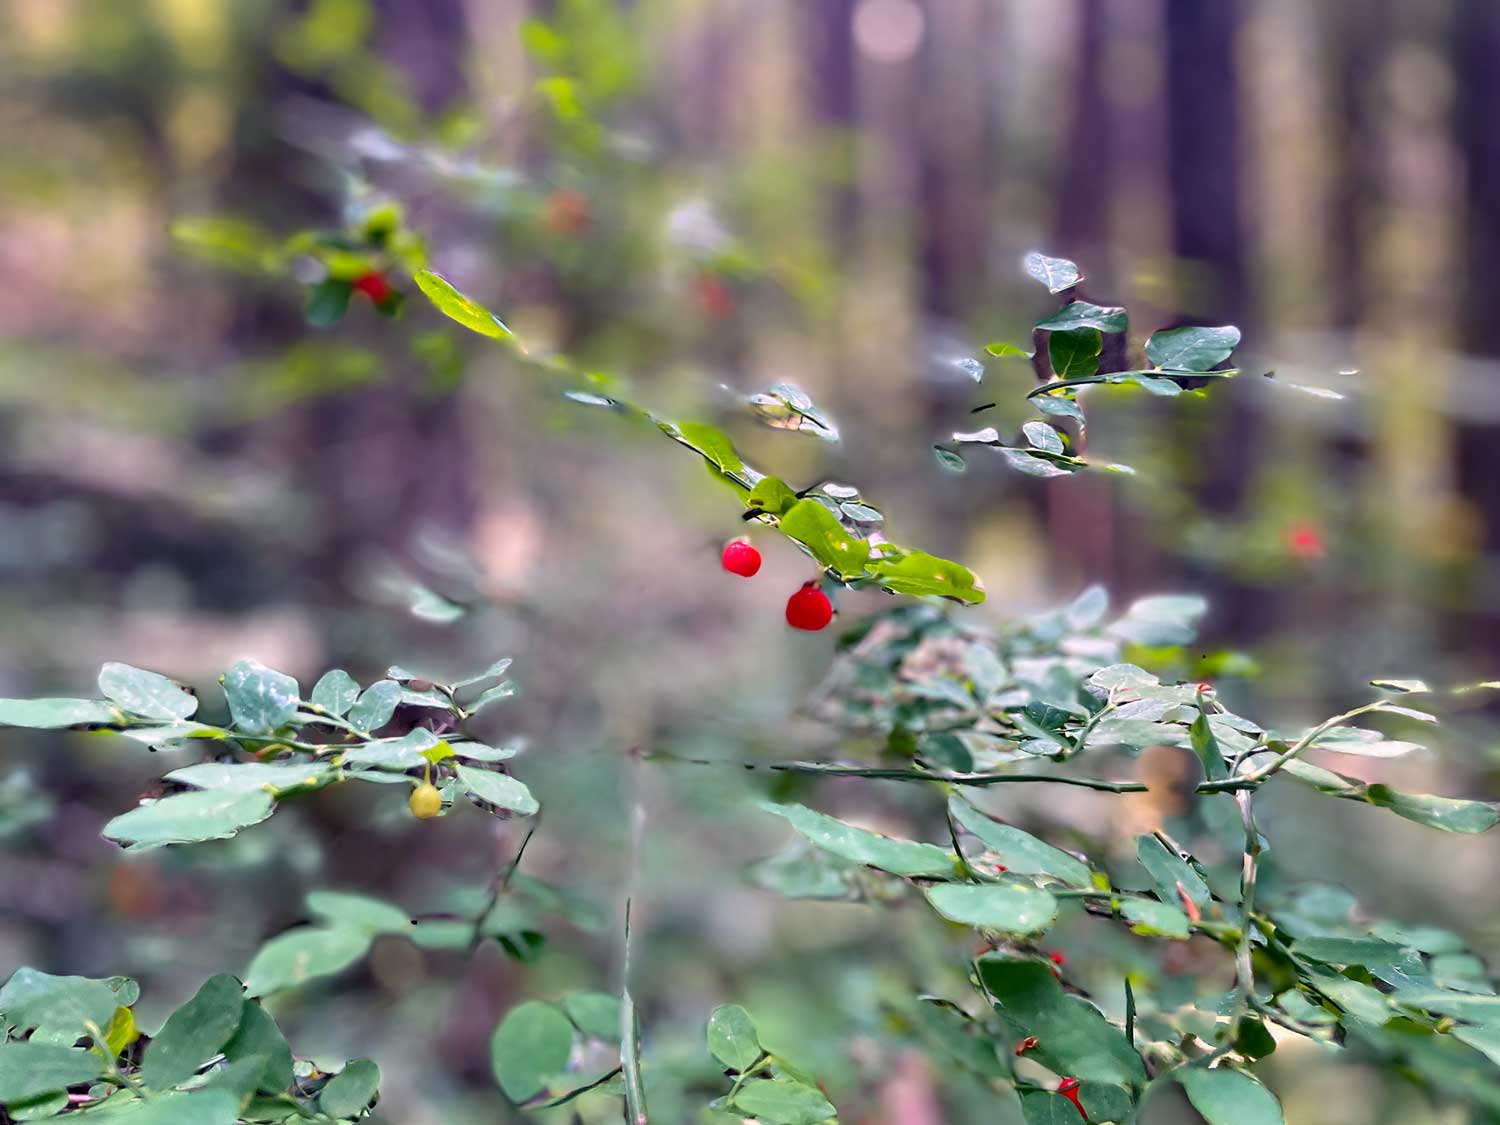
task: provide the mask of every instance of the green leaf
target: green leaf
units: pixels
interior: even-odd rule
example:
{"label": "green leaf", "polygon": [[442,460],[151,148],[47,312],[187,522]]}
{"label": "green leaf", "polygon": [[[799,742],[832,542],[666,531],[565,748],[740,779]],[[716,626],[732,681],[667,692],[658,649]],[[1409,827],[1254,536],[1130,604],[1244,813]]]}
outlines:
{"label": "green leaf", "polygon": [[956,599],[969,604],[977,604],[985,600],[985,591],[979,587],[977,576],[969,569],[955,562],[918,551],[910,551],[895,559],[883,558],[875,561],[873,567],[880,585],[894,593],[916,596],[939,596]]}
{"label": "green leaf", "polygon": [[539,805],[526,786],[521,782],[505,774],[459,764],[454,767],[459,782],[470,795],[500,808],[525,816],[538,812]]}
{"label": "green leaf", "polygon": [[244,991],[239,980],[228,974],[219,974],[206,981],[192,998],[170,1015],[160,1030],[149,1043],[142,1058],[140,1077],[145,1084],[159,1091],[164,1091],[184,1081],[220,1052],[240,1026],[244,1004]]}
{"label": "green leaf", "polygon": [[10,1103],[32,1098],[100,1077],[105,1069],[104,1060],[96,1052],[56,1045],[27,1042],[0,1043],[0,1102]]}
{"label": "green leaf", "polygon": [[323,1113],[336,1118],[347,1118],[359,1116],[375,1099],[380,1084],[380,1072],[378,1066],[370,1059],[356,1059],[347,1063],[344,1068],[327,1083],[319,1093],[318,1104]]}
{"label": "green leaf", "polygon": [[1486,802],[1398,792],[1382,784],[1370,784],[1294,758],[1284,764],[1282,772],[1320,791],[1339,798],[1360,801],[1386,808],[1407,819],[1446,831],[1468,834],[1483,833],[1500,821],[1500,805]]}
{"label": "green leaf", "polygon": [[756,483],[745,500],[746,507],[763,511],[780,517],[798,502],[797,494],[783,481],[774,477],[766,477]]}
{"label": "green leaf", "polygon": [[324,890],[310,892],[306,897],[306,905],[311,914],[326,921],[336,927],[344,927],[374,936],[384,934],[408,935],[411,928],[411,918],[402,910],[386,902],[361,895]]}
{"label": "green leaf", "polygon": [[1370,685],[1382,690],[1400,694],[1409,693],[1427,693],[1432,691],[1424,681],[1417,679],[1388,679],[1384,678],[1369,681]]}
{"label": "green leaf", "polygon": [[99,673],[98,684],[102,693],[128,714],[157,719],[186,719],[194,714],[198,705],[197,699],[165,676],[121,663],[111,662],[104,665]]}
{"label": "green leaf", "polygon": [[598,992],[582,992],[568,995],[563,1000],[562,1007],[575,1026],[584,1034],[608,1041],[618,1041],[621,1030],[621,998],[613,994]]}
{"label": "green leaf", "polygon": [[1196,905],[1203,906],[1211,902],[1211,893],[1205,880],[1190,863],[1153,836],[1141,834],[1137,841],[1137,858],[1150,875],[1163,902],[1175,904],[1181,901],[1178,885]]}
{"label": "green leaf", "polygon": [[1122,1032],[1085,1000],[1066,994],[1049,966],[1033,960],[1014,960],[1000,956],[985,956],[977,961],[981,978],[1016,1039],[1034,1035],[1038,1042],[1026,1055],[1055,1073],[1139,1090],[1147,1080],[1143,1063]]}
{"label": "green leaf", "polygon": [[753,1065],[764,1053],[753,1022],[745,1008],[734,1004],[723,1004],[713,1011],[707,1024],[707,1042],[710,1053],[729,1070],[743,1072]]}
{"label": "green leaf", "polygon": [[1121,899],[1123,916],[1132,923],[1133,932],[1147,936],[1160,936],[1178,939],[1185,939],[1190,936],[1190,923],[1187,915],[1176,907],[1151,899],[1130,897]]}
{"label": "green leaf", "polygon": [[420,290],[439,311],[461,325],[481,335],[497,339],[508,339],[512,334],[503,322],[489,310],[461,292],[442,276],[430,270],[417,270],[412,277]]}
{"label": "green leaf", "polygon": [[1081,430],[1085,425],[1086,419],[1081,408],[1075,399],[1059,393],[1040,395],[1030,400],[1043,414],[1070,418],[1078,422]]}
{"label": "green leaf", "polygon": [[980,840],[1011,873],[1033,875],[1049,875],[1071,886],[1085,889],[1093,886],[1092,874],[1088,866],[1071,855],[1019,829],[996,822],[961,797],[950,799],[950,808],[957,823]]}
{"label": "green leaf", "polygon": [[338,973],[362,958],[369,949],[371,938],[367,933],[343,927],[332,928],[300,926],[286,932],[264,944],[251,961],[245,977],[245,988],[251,996],[261,996],[301,985],[310,980]]}
{"label": "green leaf", "polygon": [[332,278],[328,278],[309,287],[304,306],[304,315],[308,323],[315,327],[328,327],[340,321],[346,314],[353,290],[350,282]]}
{"label": "green leaf", "polygon": [[498,762],[511,759],[519,752],[520,744],[514,741],[504,746],[496,747],[472,741],[460,741],[447,743],[453,755],[468,761],[487,762]]}
{"label": "green leaf", "polygon": [[[512,658],[506,657],[494,661],[483,670],[477,674],[466,677],[455,682],[452,686],[456,688],[464,688],[481,682],[499,677],[510,667],[513,662]],[[391,678],[400,678],[393,674]]]}
{"label": "green leaf", "polygon": [[203,790],[244,790],[265,789],[277,795],[302,789],[317,788],[333,778],[335,771],[330,763],[317,761],[309,757],[303,760],[290,760],[282,762],[203,762],[171,771],[165,778]]}
{"label": "green leaf", "polygon": [[1088,1120],[1094,1122],[1126,1122],[1132,1110],[1132,1102],[1129,1092],[1120,1086],[1089,1081],[1080,1083],[1077,1091]]}
{"label": "green leaf", "polygon": [[1018,357],[1030,359],[1034,353],[1007,342],[1000,342],[996,341],[986,345],[985,350],[991,355],[997,357]]}
{"label": "green leaf", "polygon": [[232,1091],[221,1089],[202,1089],[189,1092],[175,1092],[144,1103],[124,1092],[113,1095],[99,1111],[90,1110],[86,1116],[91,1125],[209,1125],[234,1125],[239,1120],[240,1100]]}
{"label": "green leaf", "polygon": [[1022,1094],[1021,1102],[1025,1125],[1081,1125],[1084,1119],[1072,1101],[1057,1092],[1032,1090]]}
{"label": "green leaf", "polygon": [[245,732],[268,733],[288,723],[295,716],[300,699],[300,689],[294,678],[266,667],[253,660],[241,660],[234,664],[222,678],[223,687],[234,725]]}
{"label": "green leaf", "polygon": [[817,1088],[786,1078],[753,1079],[742,1086],[730,1103],[737,1110],[767,1125],[820,1125],[836,1116],[836,1109]]}
{"label": "green leaf", "polygon": [[1024,424],[1022,428],[1023,435],[1031,446],[1044,452],[1062,455],[1066,452],[1060,435],[1054,427],[1042,421],[1032,421]]}
{"label": "green leaf", "polygon": [[949,851],[931,844],[895,839],[852,826],[797,804],[782,805],[766,802],[761,807],[766,811],[785,818],[794,829],[818,847],[849,860],[898,875],[949,878],[956,874],[956,859]]}
{"label": "green leaf", "polygon": [[267,819],[275,810],[275,799],[264,788],[215,790],[172,795],[148,802],[109,821],[103,829],[103,836],[133,850],[141,850],[179,843],[192,843],[232,837],[241,830]]}
{"label": "green leaf", "polygon": [[1069,457],[1057,458],[1042,456],[1035,452],[1023,449],[1001,447],[997,451],[1005,460],[1009,467],[1025,474],[1042,478],[1053,478],[1068,475],[1086,467],[1086,463],[1078,459]]}
{"label": "green leaf", "polygon": [[1475,834],[1487,831],[1500,821],[1500,805],[1488,802],[1398,792],[1384,785],[1374,784],[1368,787],[1366,798],[1371,804],[1387,808],[1406,819],[1445,831],[1466,834]]}
{"label": "green leaf", "polygon": [[1487,1026],[1473,1027],[1460,1026],[1453,1029],[1452,1036],[1485,1055],[1495,1066],[1500,1066],[1500,1026],[1491,1025]]}
{"label": "green leaf", "polygon": [[349,748],[341,753],[339,760],[344,767],[402,772],[419,767],[430,760],[425,755],[442,742],[427,728],[418,727],[399,738],[374,740]]}
{"label": "green leaf", "polygon": [[695,422],[685,422],[674,425],[664,425],[664,430],[683,444],[696,451],[712,466],[723,474],[743,474],[745,467],[728,436],[714,426]]}
{"label": "green leaf", "polygon": [[256,1056],[264,1060],[258,1088],[261,1092],[271,1094],[285,1091],[292,1083],[294,1076],[294,1061],[289,1046],[274,1020],[258,1002],[245,1001],[239,1025],[222,1050],[226,1058],[231,1063]]}
{"label": "green leaf", "polygon": [[1099,358],[1102,348],[1102,334],[1097,328],[1086,327],[1050,333],[1048,343],[1049,357],[1054,375],[1059,379],[1073,379],[1094,375],[1099,369]]}
{"label": "green leaf", "polygon": [[1186,1091],[1189,1100],[1209,1125],[1285,1125],[1282,1110],[1275,1096],[1252,1075],[1222,1066],[1211,1069],[1199,1066],[1181,1066],[1173,1072]]}
{"label": "green leaf", "polygon": [[805,545],[819,564],[846,578],[858,575],[866,569],[870,551],[868,542],[855,536],[838,521],[825,505],[808,497],[797,502],[780,519],[779,528],[785,535]]}
{"label": "green leaf", "polygon": [[1239,329],[1233,326],[1217,327],[1183,327],[1157,331],[1151,336],[1146,345],[1146,353],[1149,360],[1159,368],[1174,371],[1196,372],[1209,370],[1228,358],[1239,343],[1241,335]]}
{"label": "green leaf", "polygon": [[1190,727],[1191,746],[1203,767],[1206,781],[1218,781],[1228,778],[1228,767],[1215,736],[1206,711],[1200,708],[1199,714]]}
{"label": "green leaf", "polygon": [[1077,300],[1068,304],[1050,317],[1037,323],[1037,328],[1055,332],[1086,328],[1093,328],[1105,333],[1117,333],[1127,331],[1128,319],[1125,309],[1120,307],[1102,307],[1083,300]]}
{"label": "green leaf", "polygon": [[363,734],[375,731],[389,723],[402,697],[404,689],[396,680],[383,679],[366,688],[349,710],[347,716],[348,723]]}
{"label": "green leaf", "polygon": [[1056,294],[1075,286],[1083,280],[1083,276],[1074,262],[1067,259],[1046,256],[1035,251],[1026,255],[1023,263],[1027,274],[1047,287],[1050,292]]}
{"label": "green leaf", "polygon": [[0,991],[0,1028],[18,1036],[30,1033],[30,1042],[70,1046],[81,1037],[91,1034],[90,1024],[103,1033],[117,1008],[134,1004],[140,990],[135,982],[123,977],[96,979],[74,976],[56,976],[28,967],[16,970]]}
{"label": "green leaf", "polygon": [[517,692],[517,684],[511,680],[507,680],[489,688],[470,703],[465,706],[465,711],[470,715],[476,714],[481,710],[496,702],[513,697]]}
{"label": "green leaf", "polygon": [[539,1001],[528,1001],[512,1009],[495,1029],[491,1042],[491,1058],[494,1075],[505,1095],[516,1104],[525,1103],[542,1091],[553,1076],[565,1071],[572,1050],[574,1027],[563,1012],[551,1004]]}
{"label": "green leaf", "polygon": [[940,445],[933,445],[933,451],[934,457],[941,468],[951,473],[962,473],[966,471],[967,465],[962,456],[957,452]]}
{"label": "green leaf", "polygon": [[1018,934],[1035,933],[1048,927],[1056,917],[1057,903],[1051,894],[1028,884],[1005,882],[978,884],[945,883],[926,887],[925,892],[932,905],[944,918],[976,928]]}
{"label": "green leaf", "polygon": [[68,698],[43,698],[39,699],[0,699],[0,726],[40,729],[61,729],[74,726],[115,723],[124,717],[105,701]]}
{"label": "green leaf", "polygon": [[344,669],[333,669],[323,675],[312,690],[311,702],[318,708],[331,715],[340,717],[347,713],[359,697],[360,685]]}

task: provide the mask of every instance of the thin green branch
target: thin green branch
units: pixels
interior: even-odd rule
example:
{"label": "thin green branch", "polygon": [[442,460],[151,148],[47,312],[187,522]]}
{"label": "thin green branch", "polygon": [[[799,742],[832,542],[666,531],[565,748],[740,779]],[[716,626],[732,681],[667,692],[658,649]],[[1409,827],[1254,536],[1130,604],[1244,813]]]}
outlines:
{"label": "thin green branch", "polygon": [[1114,782],[1101,779],[1052,774],[1009,773],[937,774],[922,770],[896,767],[867,767],[836,763],[796,762],[764,763],[684,757],[661,752],[647,754],[648,760],[685,764],[738,767],[747,771],[759,770],[821,776],[858,777],[886,780],[927,782],[962,786],[985,787],[1002,784],[1049,783],[1115,793],[1145,793],[1150,789],[1142,782]]}
{"label": "thin green branch", "polygon": [[1245,774],[1239,780],[1244,783],[1257,786],[1278,771],[1289,762],[1297,758],[1321,735],[1360,715],[1384,709],[1388,701],[1381,700],[1351,710],[1331,718],[1313,728],[1294,744],[1267,764]]}

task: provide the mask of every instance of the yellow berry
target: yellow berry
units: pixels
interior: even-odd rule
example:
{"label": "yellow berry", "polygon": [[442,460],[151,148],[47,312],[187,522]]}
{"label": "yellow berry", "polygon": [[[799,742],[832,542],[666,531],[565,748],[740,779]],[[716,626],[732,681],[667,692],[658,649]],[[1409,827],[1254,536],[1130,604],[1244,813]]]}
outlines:
{"label": "yellow berry", "polygon": [[412,791],[409,801],[409,805],[413,815],[420,819],[428,819],[438,816],[442,808],[442,797],[437,787],[428,782],[424,782]]}

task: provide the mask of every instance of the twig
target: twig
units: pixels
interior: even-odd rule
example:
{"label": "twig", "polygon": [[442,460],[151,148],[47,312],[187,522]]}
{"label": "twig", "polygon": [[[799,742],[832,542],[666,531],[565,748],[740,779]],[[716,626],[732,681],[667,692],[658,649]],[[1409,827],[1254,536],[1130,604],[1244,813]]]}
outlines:
{"label": "twig", "polygon": [[484,936],[482,929],[484,923],[508,887],[530,841],[540,824],[541,814],[537,813],[532,819],[527,832],[513,858],[503,871],[492,881],[491,890],[486,903],[474,919],[472,936],[469,947],[470,954],[476,951]]}

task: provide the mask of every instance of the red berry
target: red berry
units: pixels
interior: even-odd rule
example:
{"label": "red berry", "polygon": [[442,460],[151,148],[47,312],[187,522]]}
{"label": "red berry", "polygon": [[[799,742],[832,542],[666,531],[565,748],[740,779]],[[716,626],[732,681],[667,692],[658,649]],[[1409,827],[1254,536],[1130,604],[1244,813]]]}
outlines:
{"label": "red berry", "polygon": [[724,546],[721,559],[724,569],[732,573],[745,578],[753,577],[759,570],[762,562],[760,552],[746,540],[735,539]]}
{"label": "red berry", "polygon": [[352,284],[354,289],[364,294],[377,306],[383,305],[390,297],[392,293],[391,287],[383,274],[376,271],[365,273]]}
{"label": "red berry", "polygon": [[1292,526],[1288,531],[1286,537],[1287,546],[1293,555],[1301,559],[1315,559],[1323,557],[1326,552],[1323,538],[1319,529],[1314,523],[1303,522]]}
{"label": "red berry", "polygon": [[1054,952],[1049,955],[1049,957],[1052,963],[1058,966],[1062,966],[1065,962],[1065,956],[1060,952]]}
{"label": "red berry", "polygon": [[806,583],[790,597],[786,607],[786,621],[794,628],[810,631],[819,631],[829,624],[833,615],[832,604],[817,582],[811,581]]}
{"label": "red berry", "polygon": [[727,283],[712,274],[701,274],[695,280],[694,285],[695,295],[701,311],[710,318],[723,319],[733,313],[735,305],[734,293]]}
{"label": "red berry", "polygon": [[1079,1083],[1077,1078],[1067,1077],[1062,1080],[1057,1088],[1057,1092],[1072,1102],[1078,1110],[1081,1116],[1087,1121],[1087,1115],[1082,1105],[1078,1091]]}
{"label": "red berry", "polygon": [[552,232],[561,235],[574,235],[585,229],[591,223],[591,213],[588,198],[580,192],[571,188],[560,188],[550,193],[543,204],[543,223]]}
{"label": "red berry", "polygon": [[1196,684],[1196,691],[1201,694],[1211,694],[1215,691],[1212,684],[1208,682],[1200,682]]}
{"label": "red berry", "polygon": [[995,869],[997,873],[1005,873],[1008,869],[1005,865],[1001,864],[995,864]]}

